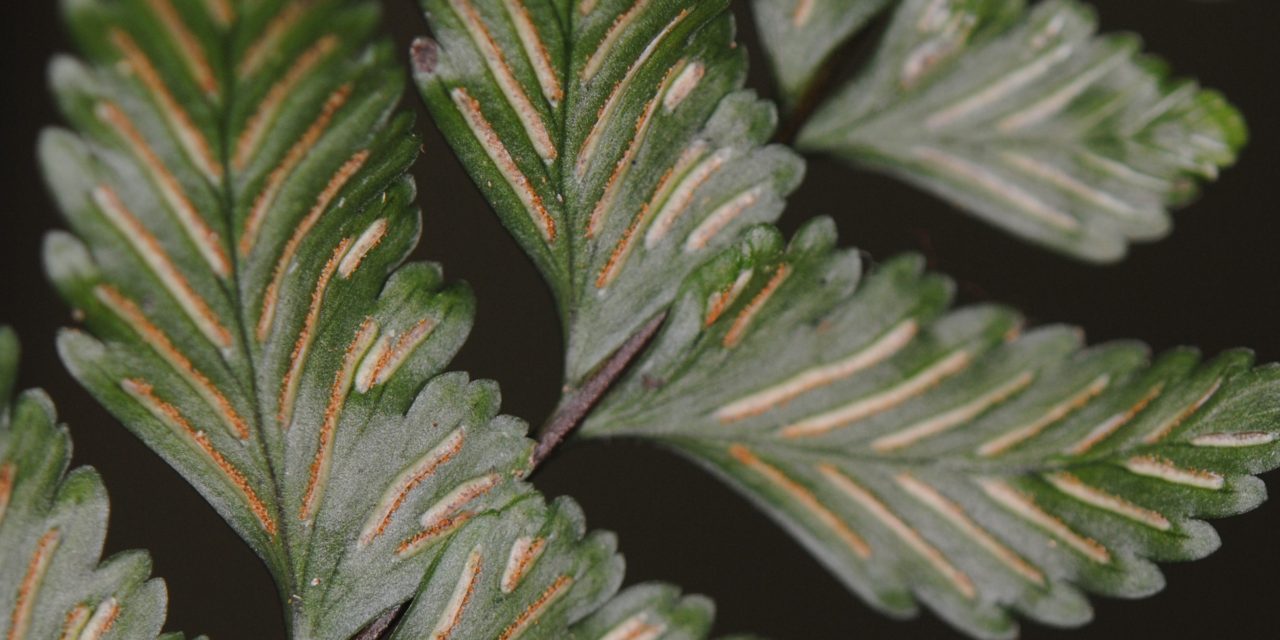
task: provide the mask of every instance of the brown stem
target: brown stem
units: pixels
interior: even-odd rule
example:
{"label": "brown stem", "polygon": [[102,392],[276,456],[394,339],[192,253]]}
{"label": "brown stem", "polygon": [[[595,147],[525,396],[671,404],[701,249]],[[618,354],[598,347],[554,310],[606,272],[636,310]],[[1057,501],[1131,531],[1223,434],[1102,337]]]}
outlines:
{"label": "brown stem", "polygon": [[542,427],[532,461],[533,467],[537,468],[582,421],[603,395],[607,392],[635,358],[649,342],[663,323],[668,314],[664,311],[653,318],[629,338],[579,387],[566,392],[558,406]]}
{"label": "brown stem", "polygon": [[388,636],[391,630],[392,624],[403,608],[402,604],[385,611],[358,634],[351,639],[354,640],[380,640]]}

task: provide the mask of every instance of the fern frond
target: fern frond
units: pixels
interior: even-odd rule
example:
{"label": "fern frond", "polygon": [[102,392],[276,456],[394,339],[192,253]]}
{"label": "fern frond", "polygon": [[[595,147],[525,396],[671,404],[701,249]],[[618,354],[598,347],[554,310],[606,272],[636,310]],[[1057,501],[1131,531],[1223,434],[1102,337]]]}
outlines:
{"label": "fern frond", "polygon": [[706,637],[712,621],[713,605],[708,599],[696,596],[681,597],[677,589],[664,584],[646,583],[627,588],[586,619],[573,627],[573,638],[580,640],[612,640],[616,638],[648,638],[668,640],[691,640]]}
{"label": "fern frond", "polygon": [[531,496],[489,517],[483,525],[470,527],[454,537],[392,638],[398,640],[431,637],[465,638],[479,640],[545,639],[604,640],[615,638],[705,638],[710,625],[710,605],[702,598],[681,598],[675,589],[662,585],[641,585],[609,601],[622,579],[623,563],[611,534],[592,533],[584,537],[584,519],[576,503],[561,499],[547,506],[539,496]]}
{"label": "fern frond", "polygon": [[1195,351],[1181,348],[1152,359],[1139,343],[1115,343],[1085,348],[1077,329],[1050,326],[1023,333],[1021,317],[1001,307],[948,308],[952,285],[941,277],[921,273],[921,260],[910,256],[885,263],[865,277],[856,252],[834,250],[834,226],[822,218],[804,227],[787,246],[776,231],[760,226],[690,278],[651,349],[582,427],[587,436],[639,436],[663,442],[714,470],[792,532],[851,589],[882,612],[909,615],[921,601],[953,625],[977,637],[1002,638],[1016,636],[1015,614],[1053,625],[1083,625],[1092,613],[1082,591],[1127,597],[1150,595],[1164,585],[1153,561],[1199,559],[1218,547],[1219,537],[1201,518],[1227,516],[1252,509],[1265,498],[1265,488],[1254,474],[1280,466],[1280,367],[1253,367],[1251,354],[1236,350],[1203,363]]}
{"label": "fern frond", "polygon": [[[66,428],[57,424],[53,403],[42,391],[29,390],[10,402],[17,369],[18,347],[16,336],[6,327],[0,327],[0,613],[0,634],[12,640],[43,638],[75,638],[86,640],[157,638],[164,621],[167,596],[162,580],[150,577],[151,563],[147,553],[133,550],[100,561],[106,534],[108,499],[100,477],[94,469],[84,466],[68,472],[72,446]],[[180,639],[175,633],[164,637]]]}
{"label": "fern frond", "polygon": [[901,4],[875,57],[861,74],[829,98],[800,133],[800,148],[823,152],[903,178],[1018,236],[1082,259],[1104,262],[1121,258],[1129,241],[1155,239],[1167,233],[1170,223],[1167,207],[1184,203],[1195,193],[1197,178],[1213,179],[1221,167],[1232,163],[1247,134],[1240,116],[1220,95],[1185,80],[1170,80],[1164,63],[1140,53],[1140,42],[1133,36],[1095,36],[1096,20],[1090,8],[1073,0],[1051,0],[1027,9],[1023,0],[906,0]]}
{"label": "fern frond", "polygon": [[[585,436],[639,436],[666,442],[721,474],[792,531],[852,589],[881,610],[902,615],[924,602],[957,627],[982,638],[1016,634],[1015,613],[1064,626],[1084,623],[1091,611],[1079,588],[1114,595],[1143,596],[1162,586],[1151,559],[1199,558],[1217,546],[1217,536],[1197,517],[1229,515],[1254,507],[1263,495],[1255,473],[1280,464],[1276,367],[1252,368],[1248,354],[1235,352],[1203,365],[1193,351],[1176,351],[1148,364],[1145,348],[1129,343],[1085,349],[1076,331],[1051,327],[1020,336],[1018,315],[996,307],[947,312],[951,286],[909,258],[891,262],[863,282],[857,254],[835,251],[830,221],[809,224],[787,248],[773,228],[748,224],[773,219],[775,208],[740,217],[740,209],[756,205],[754,188],[704,196],[704,160],[682,160],[691,148],[707,154],[707,131],[744,126],[768,134],[773,112],[729,88],[684,96],[711,117],[667,124],[659,107],[691,58],[701,60],[700,36],[729,21],[721,14],[685,39],[676,36],[683,20],[720,3],[583,2],[574,4],[430,0],[424,4],[439,43],[422,39],[414,49],[417,79],[435,118],[494,207],[553,283],[568,331],[569,382],[576,383],[662,311],[668,315],[653,343],[583,424]],[[925,34],[973,28],[975,47],[1017,41],[1001,29],[1020,15],[1020,3],[986,3],[984,16],[1002,28],[987,29],[949,3],[904,4],[882,56],[912,56],[898,46],[907,27]],[[1050,1],[1033,14],[1036,21],[1060,15],[1055,34],[1080,65],[1113,48],[1112,41],[1092,41],[1074,5]],[[670,203],[708,205],[701,222],[687,222],[682,248],[628,244],[635,236],[669,232],[662,213]],[[1108,71],[1142,79],[1118,108],[1125,114],[1149,106],[1155,83],[1125,52]],[[916,57],[930,64],[910,69],[923,92],[968,82],[964,73],[941,74],[948,57]],[[895,119],[904,108],[869,91],[850,98],[874,105]],[[1092,84],[1037,89],[1070,105]],[[774,169],[772,199],[786,194],[799,170]],[[636,194],[618,221],[613,192]],[[599,220],[614,220],[617,246],[596,241],[608,236]],[[1187,134],[1177,119],[1151,130]],[[745,173],[714,165],[726,181]],[[715,247],[741,243],[706,262]],[[618,105],[629,105],[628,117],[615,122]],[[609,144],[608,163],[591,159]],[[709,62],[702,84],[715,77]],[[658,153],[670,160],[647,164]]]}
{"label": "fern frond", "polygon": [[[433,594],[443,579],[422,578],[442,561],[446,541],[460,530],[479,537],[507,503],[532,500],[524,476],[532,447],[523,422],[499,414],[497,386],[443,371],[469,332],[475,302],[466,286],[445,284],[438,265],[401,263],[415,245],[421,224],[407,170],[417,153],[409,115],[395,112],[403,82],[386,43],[370,39],[378,14],[370,2],[177,3],[170,0],[65,0],[66,17],[91,62],[60,58],[50,72],[59,102],[78,132],[49,131],[41,138],[40,155],[48,181],[75,234],[53,233],[46,243],[47,270],[89,331],[69,330],[59,338],[60,354],[75,376],[119,419],[189,480],[264,560],[277,581],[294,638],[346,638],[420,589]],[[565,595],[565,625],[586,615],[618,586],[612,577],[588,596]],[[477,600],[489,620],[506,600]],[[583,564],[582,583],[597,570]]]}
{"label": "fern frond", "polygon": [[779,88],[783,105],[793,109],[807,95],[823,74],[824,65],[835,51],[859,33],[870,21],[891,4],[891,0],[752,0],[752,10],[756,27]]}
{"label": "fern frond", "polygon": [[540,268],[555,293],[567,331],[566,381],[577,384],[634,332],[669,304],[684,276],[752,223],[775,219],[782,210],[782,197],[797,185],[803,165],[784,147],[761,146],[773,132],[774,108],[741,89],[745,74],[745,56],[733,41],[733,23],[725,1],[584,0],[576,3],[541,0],[422,0],[436,40],[419,40],[415,49],[415,76],[433,117],[503,221]]}

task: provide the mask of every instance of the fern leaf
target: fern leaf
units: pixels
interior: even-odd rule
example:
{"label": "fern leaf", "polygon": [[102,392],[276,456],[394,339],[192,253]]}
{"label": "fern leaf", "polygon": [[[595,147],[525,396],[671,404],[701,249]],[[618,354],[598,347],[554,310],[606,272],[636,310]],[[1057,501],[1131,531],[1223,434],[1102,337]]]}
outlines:
{"label": "fern leaf", "polygon": [[858,33],[878,14],[891,4],[891,0],[753,0],[752,9],[762,45],[780,89],[782,103],[789,108],[795,108],[822,76],[823,66],[835,51]]}
{"label": "fern leaf", "polygon": [[[487,517],[486,525],[470,527],[453,538],[432,571],[428,582],[393,635],[395,639],[434,637],[481,639],[544,638],[548,639],[603,640],[610,638],[704,638],[710,625],[710,606],[703,598],[680,598],[677,591],[665,585],[640,585],[608,602],[622,580],[622,560],[611,534],[592,533],[584,537],[583,513],[573,502],[561,499],[548,506],[537,496],[531,496]],[[572,625],[591,612],[592,616]]]}
{"label": "fern leaf", "polygon": [[1142,344],[1117,343],[1085,348],[1078,330],[1051,326],[1022,333],[1020,317],[1002,308],[975,307],[949,311],[950,282],[921,272],[921,260],[911,256],[888,262],[864,277],[857,253],[834,250],[834,226],[822,218],[804,227],[787,246],[776,231],[762,226],[690,278],[649,352],[583,425],[584,435],[637,436],[659,440],[697,460],[734,485],[800,539],[855,593],[890,615],[909,615],[921,601],[955,626],[978,638],[1016,636],[1013,613],[1053,625],[1083,625],[1092,613],[1082,591],[1127,597],[1147,596],[1163,587],[1163,578],[1152,562],[1201,558],[1220,544],[1214,530],[1198,518],[1227,516],[1251,509],[1264,499],[1266,489],[1254,475],[1280,464],[1280,367],[1253,367],[1250,354],[1238,350],[1205,362],[1192,350],[1178,349],[1151,360]]}
{"label": "fern leaf", "polygon": [[65,428],[57,424],[52,401],[39,390],[27,391],[10,404],[18,357],[18,341],[10,329],[0,326],[0,612],[0,631],[11,640],[42,638],[78,638],[83,640],[157,638],[164,621],[167,596],[162,580],[149,578],[151,563],[146,552],[132,551],[99,560],[106,535],[108,499],[100,477],[91,467],[81,467],[68,472],[72,444]]}
{"label": "fern leaf", "polygon": [[733,41],[733,25],[724,0],[664,2],[644,0],[584,0],[574,3],[545,0],[423,0],[436,40],[418,40],[414,54],[417,81],[435,120],[501,218],[542,271],[554,291],[567,328],[567,381],[576,385],[628,337],[669,304],[684,276],[752,223],[775,219],[782,209],[782,196],[795,187],[803,166],[783,147],[761,147],[774,128],[774,109],[742,89],[746,58]]}
{"label": "fern leaf", "polygon": [[[407,169],[417,154],[408,116],[395,111],[403,85],[386,43],[369,41],[378,14],[368,2],[175,3],[170,0],[66,0],[65,15],[91,61],[59,58],[50,72],[61,107],[79,132],[48,131],[39,149],[50,187],[76,234],[52,233],[46,244],[47,271],[89,329],[63,332],[58,347],[72,373],[129,428],[185,476],[265,561],[278,583],[294,638],[346,638],[418,590],[434,594],[441,582],[422,577],[442,561],[446,541],[459,530],[486,536],[490,515],[510,502],[533,500],[523,478],[532,448],[523,422],[499,414],[497,386],[443,370],[469,332],[474,303],[466,287],[445,284],[438,265],[401,263],[415,244],[420,226]],[[589,596],[566,595],[558,620],[574,623],[613,593],[621,566],[615,560]],[[587,563],[589,548],[563,553],[566,562]],[[493,617],[501,602],[484,607]]]}
{"label": "fern leaf", "polygon": [[1170,223],[1167,207],[1185,202],[1194,194],[1197,178],[1214,179],[1220,167],[1231,164],[1246,135],[1240,115],[1217,93],[1200,89],[1191,81],[1168,79],[1164,63],[1139,53],[1139,42],[1133,36],[1095,36],[1096,22],[1090,8],[1073,0],[1051,0],[1026,9],[1022,0],[907,0],[900,6],[876,56],[862,74],[827,100],[800,134],[799,145],[899,176],[1021,237],[1088,261],[1110,261],[1122,257],[1130,240],[1149,240],[1166,234]]}
{"label": "fern leaf", "polygon": [[648,638],[668,640],[689,640],[706,637],[712,621],[713,607],[709,600],[696,596],[680,597],[678,590],[667,585],[647,583],[633,586],[620,593],[589,617],[573,627],[573,638],[580,640],[612,640],[616,638]]}

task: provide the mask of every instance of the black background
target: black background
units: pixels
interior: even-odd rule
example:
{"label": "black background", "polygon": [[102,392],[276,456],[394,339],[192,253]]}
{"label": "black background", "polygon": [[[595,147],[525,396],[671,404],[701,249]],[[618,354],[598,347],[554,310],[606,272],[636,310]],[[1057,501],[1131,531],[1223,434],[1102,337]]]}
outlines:
{"label": "black background", "polygon": [[[1253,138],[1238,164],[1177,217],[1174,233],[1166,241],[1138,247],[1118,266],[1090,267],[1022,244],[906,187],[820,159],[810,162],[807,181],[791,200],[782,224],[789,231],[812,214],[835,216],[845,245],[856,245],[881,258],[908,250],[926,253],[933,268],[957,278],[962,302],[997,300],[1023,309],[1033,323],[1064,322],[1083,326],[1094,341],[1134,337],[1161,349],[1180,344],[1200,345],[1209,354],[1238,345],[1253,347],[1262,361],[1280,360],[1280,258],[1274,249],[1280,226],[1280,102],[1275,84],[1280,78],[1280,4],[1271,0],[1096,0],[1105,30],[1135,30],[1178,71],[1224,91],[1246,114]],[[39,245],[43,232],[60,224],[32,164],[36,131],[59,121],[45,89],[44,68],[51,54],[70,50],[52,0],[7,2],[3,22],[3,189],[0,193],[0,322],[14,324],[25,342],[20,384],[43,387],[53,395],[76,440],[75,463],[95,465],[104,477],[114,504],[107,553],[138,547],[149,549],[171,592],[169,627],[225,639],[279,639],[284,633],[276,593],[262,565],[188,485],[99,408],[66,374],[53,352],[54,331],[71,320],[40,272]],[[855,599],[781,531],[739,497],[682,460],[642,444],[619,442],[568,447],[536,475],[535,484],[550,495],[571,494],[583,504],[592,526],[617,531],[629,564],[628,581],[664,579],[717,599],[719,631],[753,631],[781,640],[843,638],[959,638],[929,613],[907,623],[884,620]],[[427,156],[416,165],[427,229],[417,257],[442,261],[451,277],[469,280],[481,301],[475,330],[453,367],[501,382],[505,411],[538,423],[558,398],[561,342],[549,295],[533,269],[499,225],[425,116],[419,118]],[[1206,561],[1165,567],[1169,585],[1159,596],[1137,602],[1097,601],[1096,622],[1079,632],[1024,625],[1024,638],[1279,638],[1280,505],[1269,504],[1254,513],[1217,523],[1225,547]],[[386,24],[402,49],[425,27],[410,0],[388,0]],[[772,93],[757,55],[751,83],[766,95]],[[755,42],[749,22],[739,19],[744,42]]]}

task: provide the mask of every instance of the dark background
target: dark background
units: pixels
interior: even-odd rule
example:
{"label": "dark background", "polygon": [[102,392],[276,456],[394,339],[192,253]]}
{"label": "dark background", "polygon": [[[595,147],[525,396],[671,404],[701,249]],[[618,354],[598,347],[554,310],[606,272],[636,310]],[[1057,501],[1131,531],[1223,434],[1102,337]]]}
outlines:
{"label": "dark background", "polygon": [[[1104,30],[1135,30],[1177,70],[1225,92],[1247,116],[1253,138],[1238,164],[1177,217],[1174,233],[1166,241],[1137,247],[1119,266],[1089,267],[1020,243],[900,184],[817,159],[781,223],[788,232],[814,213],[835,216],[844,240],[880,258],[915,250],[960,283],[961,301],[997,300],[1023,309],[1033,323],[1064,322],[1083,326],[1094,341],[1134,337],[1161,349],[1181,344],[1199,345],[1209,354],[1238,345],[1253,347],[1262,361],[1280,360],[1280,259],[1274,247],[1280,232],[1280,102],[1276,86],[1280,56],[1280,4],[1271,0],[1096,0]],[[51,0],[7,3],[4,21],[3,189],[0,193],[0,322],[14,324],[25,342],[20,384],[50,391],[75,437],[75,463],[95,465],[104,477],[114,505],[107,552],[147,547],[170,588],[169,627],[226,639],[270,639],[284,636],[275,589],[261,564],[187,484],[97,406],[66,374],[53,351],[54,332],[71,320],[41,274],[39,248],[42,233],[60,223],[32,162],[37,130],[59,121],[45,89],[44,66],[52,53],[70,49]],[[907,623],[885,620],[850,595],[795,543],[742,499],[681,459],[642,444],[619,442],[567,447],[536,476],[535,483],[550,495],[571,494],[583,504],[592,526],[617,531],[629,563],[628,581],[663,579],[711,596],[718,602],[718,631],[754,631],[780,640],[959,637],[929,614]],[[451,277],[469,280],[481,301],[474,334],[453,367],[501,382],[506,411],[537,423],[551,410],[559,391],[561,342],[549,294],[512,240],[507,237],[424,114],[425,157],[417,167],[427,230],[417,257],[442,261]],[[1097,601],[1096,622],[1082,631],[1061,631],[1026,623],[1023,638],[1280,638],[1280,617],[1274,609],[1280,595],[1280,505],[1267,504],[1255,513],[1219,522],[1224,549],[1196,564],[1166,566],[1169,586],[1158,596],[1138,602]],[[410,0],[388,0],[386,23],[402,49],[425,27]],[[757,56],[751,83],[765,94],[773,93]],[[755,48],[751,24],[740,18],[742,39]]]}

